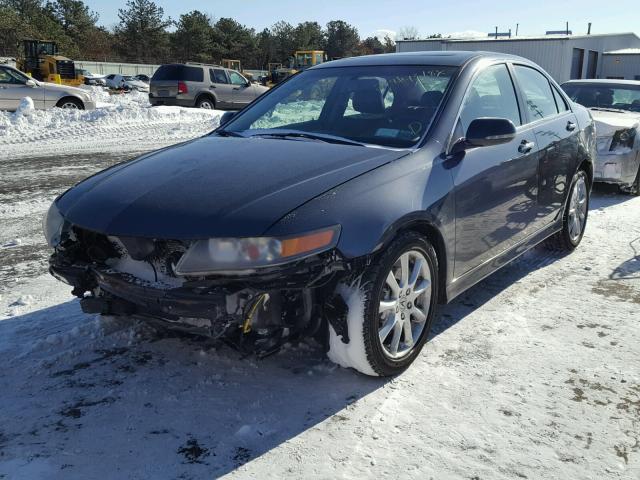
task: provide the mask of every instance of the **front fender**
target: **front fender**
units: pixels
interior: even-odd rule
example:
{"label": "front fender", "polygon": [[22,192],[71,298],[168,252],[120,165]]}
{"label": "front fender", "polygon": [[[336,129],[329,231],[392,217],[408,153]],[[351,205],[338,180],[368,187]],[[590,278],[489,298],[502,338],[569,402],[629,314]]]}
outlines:
{"label": "front fender", "polygon": [[[337,247],[343,256],[349,259],[371,255],[385,246],[399,231],[418,224],[433,226],[440,232],[444,245],[452,245],[455,234],[453,183],[450,172],[445,168],[439,156],[434,156],[434,151],[439,149],[427,147],[368,172],[317,197],[284,216],[266,232],[267,235],[284,236],[338,224],[343,228]],[[447,257],[454,252],[447,252]]]}

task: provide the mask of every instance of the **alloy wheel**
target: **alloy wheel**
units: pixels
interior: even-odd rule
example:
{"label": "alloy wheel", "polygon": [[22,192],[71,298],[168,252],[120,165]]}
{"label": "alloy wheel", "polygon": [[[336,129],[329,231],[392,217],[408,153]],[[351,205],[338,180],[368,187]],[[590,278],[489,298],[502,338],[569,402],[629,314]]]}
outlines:
{"label": "alloy wheel", "polygon": [[62,110],[63,109],[79,109],[78,105],[76,103],[72,102],[66,102],[61,105]]}
{"label": "alloy wheel", "polygon": [[568,216],[568,225],[570,240],[575,243],[581,236],[585,226],[587,214],[587,186],[583,176],[579,176],[575,184],[571,195]]}
{"label": "alloy wheel", "polygon": [[379,304],[379,320],[378,335],[380,344],[385,355],[390,358],[396,360],[407,356],[414,348],[423,332],[427,322],[431,301],[431,285],[432,281],[428,262],[424,255],[415,249],[402,254],[396,261],[387,275],[381,293]]}

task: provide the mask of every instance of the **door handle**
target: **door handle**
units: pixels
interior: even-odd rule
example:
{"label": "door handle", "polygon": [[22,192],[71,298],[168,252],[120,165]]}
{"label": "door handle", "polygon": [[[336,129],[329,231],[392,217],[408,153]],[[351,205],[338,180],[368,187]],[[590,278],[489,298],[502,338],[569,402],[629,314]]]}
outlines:
{"label": "door handle", "polygon": [[209,88],[215,89],[216,87],[217,89],[216,85],[210,85]]}
{"label": "door handle", "polygon": [[576,124],[573,122],[569,121],[566,126],[567,131],[572,131],[576,129]]}
{"label": "door handle", "polygon": [[526,140],[523,140],[520,144],[518,148],[519,152],[524,154],[528,153],[534,148],[535,144],[534,142],[530,142]]}

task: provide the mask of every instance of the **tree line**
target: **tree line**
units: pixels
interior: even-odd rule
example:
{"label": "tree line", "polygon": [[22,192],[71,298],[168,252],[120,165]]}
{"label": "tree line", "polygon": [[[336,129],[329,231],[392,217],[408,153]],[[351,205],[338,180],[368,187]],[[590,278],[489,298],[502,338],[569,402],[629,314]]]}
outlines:
{"label": "tree line", "polygon": [[51,40],[58,43],[61,54],[77,60],[109,61],[156,64],[188,61],[208,63],[218,63],[222,58],[239,59],[245,68],[263,68],[269,63],[287,63],[295,50],[324,50],[330,58],[382,53],[395,51],[395,44],[388,36],[382,41],[376,37],[360,38],[357,28],[341,20],[330,21],[325,27],[316,22],[309,21],[293,25],[282,20],[259,32],[230,18],[215,19],[197,9],[184,14],[175,20],[166,16],[162,8],[151,0],[128,0],[124,8],[118,10],[119,23],[110,29],[98,25],[99,17],[81,0],[0,0],[0,56],[21,56],[23,39]]}

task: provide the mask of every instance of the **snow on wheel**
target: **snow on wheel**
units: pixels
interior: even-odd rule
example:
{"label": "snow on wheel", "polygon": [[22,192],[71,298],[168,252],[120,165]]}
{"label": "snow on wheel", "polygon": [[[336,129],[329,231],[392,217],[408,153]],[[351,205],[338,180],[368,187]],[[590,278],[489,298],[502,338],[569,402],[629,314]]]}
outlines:
{"label": "snow on wheel", "polygon": [[391,244],[376,262],[365,268],[358,280],[350,285],[340,285],[337,292],[347,304],[346,334],[339,335],[330,323],[329,327],[330,359],[344,367],[351,367],[367,375],[388,376],[398,374],[407,368],[417,356],[426,341],[435,311],[438,285],[437,256],[431,244],[419,234],[411,232],[401,235]]}

